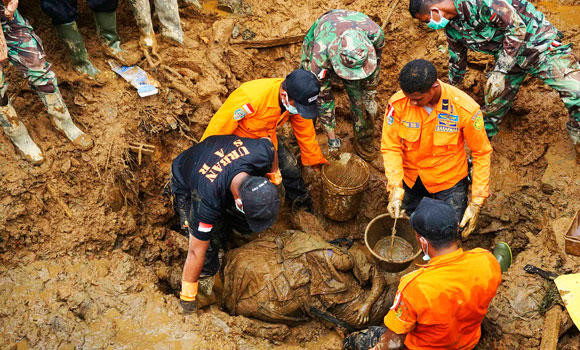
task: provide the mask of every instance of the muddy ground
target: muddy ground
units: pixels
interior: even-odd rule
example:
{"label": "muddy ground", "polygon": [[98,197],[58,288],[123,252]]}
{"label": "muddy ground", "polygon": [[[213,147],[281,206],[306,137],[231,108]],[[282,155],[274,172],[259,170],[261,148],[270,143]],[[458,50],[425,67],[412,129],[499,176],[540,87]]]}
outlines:
{"label": "muddy ground", "polygon": [[[214,306],[205,309],[199,316],[181,316],[175,289],[185,254],[174,237],[175,222],[168,198],[162,195],[172,159],[195,142],[225,97],[242,82],[263,77],[282,77],[298,65],[300,43],[265,49],[248,49],[231,37],[232,31],[255,35],[256,40],[303,35],[316,18],[330,8],[348,8],[364,12],[385,28],[387,41],[383,56],[379,94],[382,113],[388,97],[396,91],[398,71],[411,59],[423,57],[435,61],[442,79],[446,80],[447,55],[444,33],[429,31],[409,18],[406,1],[394,3],[375,0],[283,1],[247,0],[252,15],[230,15],[216,10],[215,2],[204,3],[204,9],[181,8],[185,42],[180,48],[159,38],[164,66],[151,67],[144,61],[140,64],[163,85],[158,95],[141,99],[127,83],[111,74],[95,82],[80,77],[73,71],[64,45],[58,40],[37,1],[21,2],[21,10],[36,28],[59,79],[59,86],[75,120],[97,140],[94,149],[82,154],[52,128],[40,100],[13,68],[8,68],[9,93],[15,107],[36,142],[45,151],[49,161],[37,168],[20,159],[7,137],[0,137],[0,346],[10,348],[15,345],[49,349],[146,347],[151,348],[269,348],[274,347],[339,348],[341,338],[331,327],[317,321],[293,328],[281,325],[250,326],[247,319],[227,315]],[[498,136],[493,140],[492,195],[483,209],[478,232],[464,245],[491,248],[498,241],[508,241],[515,253],[515,264],[505,276],[484,323],[481,348],[538,348],[545,311],[554,301],[553,285],[537,276],[524,273],[522,267],[527,263],[560,273],[579,272],[580,259],[564,253],[563,234],[580,205],[580,172],[564,126],[568,115],[556,93],[535,79],[526,80]],[[385,183],[380,157],[374,160],[370,183],[358,216],[345,224],[324,221],[327,237],[361,238],[367,223],[385,210]],[[580,44],[579,1],[536,4],[565,35],[568,42]],[[482,87],[493,58],[472,53],[464,89],[482,103]],[[81,0],[80,27],[94,63],[101,71],[108,71],[107,60],[100,48],[91,14]],[[137,49],[138,33],[128,5],[122,1],[118,16],[120,33],[128,49]],[[343,92],[338,97],[339,135],[348,143],[351,132],[347,99]],[[139,158],[126,147],[131,141],[155,145],[155,155]],[[571,329],[559,341],[562,348],[575,349],[580,341],[578,330]],[[292,227],[289,210],[285,207],[272,231]],[[321,180],[306,173],[318,210]],[[377,144],[383,117],[376,121]],[[318,137],[324,149],[325,136]]]}

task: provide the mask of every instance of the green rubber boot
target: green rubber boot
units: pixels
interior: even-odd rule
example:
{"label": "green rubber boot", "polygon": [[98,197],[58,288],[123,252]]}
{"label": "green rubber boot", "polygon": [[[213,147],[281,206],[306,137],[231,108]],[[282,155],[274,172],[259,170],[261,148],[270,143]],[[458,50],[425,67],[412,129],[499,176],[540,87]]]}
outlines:
{"label": "green rubber boot", "polygon": [[94,12],[95,19],[99,35],[103,41],[107,50],[108,55],[116,59],[126,66],[131,66],[136,64],[141,57],[140,54],[132,53],[126,51],[121,48],[121,39],[117,32],[116,13],[115,11],[111,12]]}
{"label": "green rubber boot", "polygon": [[502,273],[506,272],[512,263],[512,254],[511,249],[507,243],[503,242],[499,242],[496,246],[493,251],[493,255],[495,256],[499,263],[501,268]]}
{"label": "green rubber boot", "polygon": [[76,71],[82,74],[86,74],[94,78],[99,72],[92,63],[89,58],[82,36],[78,30],[76,22],[66,23],[67,24],[56,25],[55,28],[59,37],[69,49],[71,55],[73,67]]}

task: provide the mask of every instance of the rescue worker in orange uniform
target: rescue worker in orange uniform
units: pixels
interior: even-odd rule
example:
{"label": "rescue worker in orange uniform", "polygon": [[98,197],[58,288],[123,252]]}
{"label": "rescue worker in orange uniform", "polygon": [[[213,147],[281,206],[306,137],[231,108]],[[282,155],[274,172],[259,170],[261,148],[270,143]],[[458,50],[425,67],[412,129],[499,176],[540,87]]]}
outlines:
{"label": "rescue worker in orange uniform", "polygon": [[[419,58],[406,64],[400,73],[399,80],[402,90],[391,97],[384,121],[381,148],[388,185],[389,199],[387,210],[392,217],[400,217],[405,210],[409,216],[414,211],[423,197],[431,197],[445,201],[455,209],[464,239],[474,230],[481,207],[489,194],[490,161],[492,149],[485,132],[483,117],[478,104],[464,92],[437,79],[436,69],[431,62]],[[466,141],[471,151],[473,159],[473,172],[472,195],[468,205],[468,171],[467,158],[464,146]]]}
{"label": "rescue worker in orange uniform", "polygon": [[409,219],[428,263],[402,277],[398,287],[393,305],[384,319],[385,327],[372,327],[366,330],[349,335],[343,343],[345,349],[354,350],[370,349],[381,350],[400,348],[411,349],[472,349],[478,344],[481,334],[481,323],[501,281],[502,269],[507,269],[511,263],[511,253],[508,245],[501,241],[493,254],[485,249],[477,248],[465,252],[458,244],[458,227],[454,208],[443,201],[426,197],[422,200]]}
{"label": "rescue worker in orange uniform", "polygon": [[287,198],[290,202],[294,211],[303,208],[307,210],[312,210],[312,201],[301,176],[301,171],[295,156],[279,141],[275,130],[289,120],[301,152],[301,161],[304,166],[310,166],[317,170],[321,164],[327,163],[315,138],[314,120],[318,115],[317,101],[320,88],[319,81],[313,73],[302,69],[297,69],[289,74],[285,79],[279,78],[260,79],[244,83],[230,95],[212,118],[205,131],[202,140],[213,135],[223,135],[234,134],[242,137],[255,138],[268,137],[272,140],[277,151],[279,171]]}

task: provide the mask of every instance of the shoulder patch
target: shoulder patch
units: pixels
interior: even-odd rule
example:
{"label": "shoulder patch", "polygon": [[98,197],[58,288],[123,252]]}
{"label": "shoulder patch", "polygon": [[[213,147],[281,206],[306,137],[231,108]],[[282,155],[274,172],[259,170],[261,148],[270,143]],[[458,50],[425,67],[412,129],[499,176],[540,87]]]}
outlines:
{"label": "shoulder patch", "polygon": [[484,122],[483,118],[482,113],[483,112],[479,111],[472,117],[474,128],[477,130],[481,130],[484,126]]}
{"label": "shoulder patch", "polygon": [[394,110],[395,109],[391,106],[390,105],[386,116],[386,120],[388,125],[392,125],[394,121],[393,114]]}
{"label": "shoulder patch", "polygon": [[234,112],[234,117],[233,115],[234,120],[238,121],[244,118],[246,115],[250,115],[254,113],[255,111],[250,103],[248,103],[239,108]]}

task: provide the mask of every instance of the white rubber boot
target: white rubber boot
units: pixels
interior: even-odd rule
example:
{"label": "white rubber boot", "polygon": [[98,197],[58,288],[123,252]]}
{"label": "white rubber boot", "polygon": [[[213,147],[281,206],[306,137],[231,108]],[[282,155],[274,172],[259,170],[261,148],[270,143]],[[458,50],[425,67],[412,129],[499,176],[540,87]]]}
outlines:
{"label": "white rubber boot", "polygon": [[35,165],[41,164],[45,159],[40,149],[31,138],[24,124],[19,121],[16,112],[10,103],[5,106],[0,106],[0,123],[3,127],[5,133],[11,140],[21,154],[30,162]]}
{"label": "white rubber boot", "polygon": [[49,114],[50,115],[55,126],[59,131],[63,132],[68,139],[78,148],[82,150],[87,150],[93,147],[94,143],[91,137],[79,129],[73,122],[67,107],[62,98],[60,93],[57,89],[54,93],[48,93],[38,92],[38,94],[45,105]]}

